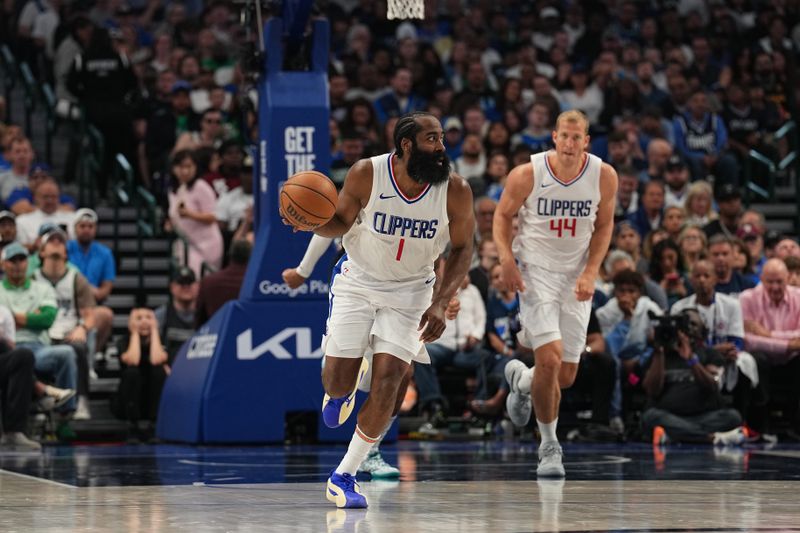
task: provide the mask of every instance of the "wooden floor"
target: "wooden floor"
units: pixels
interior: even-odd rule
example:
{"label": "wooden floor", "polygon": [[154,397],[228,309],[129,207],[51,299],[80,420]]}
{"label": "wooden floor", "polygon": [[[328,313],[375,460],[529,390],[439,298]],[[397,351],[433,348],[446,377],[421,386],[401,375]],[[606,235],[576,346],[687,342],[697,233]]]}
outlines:
{"label": "wooden floor", "polygon": [[161,446],[48,448],[43,455],[0,454],[0,532],[127,531],[146,532],[273,531],[443,532],[448,531],[800,531],[800,449],[789,447],[718,450],[707,448],[672,448],[655,454],[646,446],[597,446],[565,447],[566,481],[536,481],[532,444],[510,443],[478,444],[403,443],[386,447],[386,459],[401,466],[401,481],[363,481],[361,485],[371,505],[368,510],[336,510],[324,497],[324,479],[344,447],[250,447],[244,448]]}

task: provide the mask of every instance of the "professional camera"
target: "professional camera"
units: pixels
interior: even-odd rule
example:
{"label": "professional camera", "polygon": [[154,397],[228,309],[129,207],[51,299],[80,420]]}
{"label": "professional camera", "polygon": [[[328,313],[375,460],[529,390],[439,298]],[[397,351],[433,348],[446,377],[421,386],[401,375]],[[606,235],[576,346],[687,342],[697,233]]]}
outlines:
{"label": "professional camera", "polygon": [[654,343],[656,347],[673,348],[677,347],[678,339],[678,332],[682,332],[692,338],[692,326],[690,316],[686,313],[681,313],[677,315],[666,315],[660,316],[651,311],[648,314],[651,321],[655,323],[655,328]]}

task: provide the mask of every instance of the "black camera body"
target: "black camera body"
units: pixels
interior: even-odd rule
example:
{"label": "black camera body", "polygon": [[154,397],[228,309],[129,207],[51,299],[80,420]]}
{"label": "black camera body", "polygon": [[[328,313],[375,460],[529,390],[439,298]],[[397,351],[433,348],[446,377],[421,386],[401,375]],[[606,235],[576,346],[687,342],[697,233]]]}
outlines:
{"label": "black camera body", "polygon": [[650,311],[648,315],[651,321],[655,323],[654,334],[654,343],[656,347],[669,348],[676,348],[678,341],[678,332],[682,332],[690,337],[693,337],[692,326],[690,318],[688,314],[682,313],[675,315],[666,315],[660,316]]}

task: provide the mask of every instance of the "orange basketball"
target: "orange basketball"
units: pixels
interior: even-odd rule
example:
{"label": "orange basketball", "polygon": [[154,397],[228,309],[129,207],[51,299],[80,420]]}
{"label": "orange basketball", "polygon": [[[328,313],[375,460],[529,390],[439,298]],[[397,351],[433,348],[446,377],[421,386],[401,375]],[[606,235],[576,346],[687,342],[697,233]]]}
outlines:
{"label": "orange basketball", "polygon": [[338,194],[335,186],[329,178],[320,172],[311,170],[296,173],[287,180],[280,191],[280,203],[282,211],[286,219],[299,229],[306,230],[311,230],[329,221],[333,216],[336,210],[338,199]]}

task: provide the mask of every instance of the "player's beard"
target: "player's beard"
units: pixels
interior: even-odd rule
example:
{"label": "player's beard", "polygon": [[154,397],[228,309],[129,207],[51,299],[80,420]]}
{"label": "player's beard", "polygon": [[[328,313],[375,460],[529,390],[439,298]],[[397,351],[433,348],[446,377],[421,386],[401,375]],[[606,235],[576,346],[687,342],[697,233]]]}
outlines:
{"label": "player's beard", "polygon": [[437,185],[445,182],[449,179],[450,173],[450,162],[449,158],[445,152],[429,152],[421,150],[414,144],[411,149],[406,167],[406,170],[409,176],[418,183],[428,183],[433,185]]}

